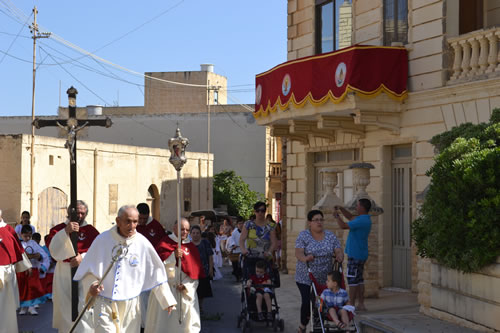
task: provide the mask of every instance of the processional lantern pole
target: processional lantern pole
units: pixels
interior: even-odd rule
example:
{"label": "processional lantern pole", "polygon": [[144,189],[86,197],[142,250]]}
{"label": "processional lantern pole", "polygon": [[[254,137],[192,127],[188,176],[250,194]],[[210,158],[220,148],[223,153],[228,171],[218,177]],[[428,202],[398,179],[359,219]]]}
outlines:
{"label": "processional lantern pole", "polygon": [[[177,127],[175,136],[168,141],[169,151],[170,149],[170,155],[169,162],[173,165],[177,172],[177,227],[178,245],[178,249],[181,249],[182,240],[181,231],[181,227],[182,223],[181,218],[181,200],[180,195],[181,173],[182,168],[187,160],[185,156],[185,149],[189,143],[188,139],[181,136],[180,129]],[[178,283],[181,284],[181,260],[177,260],[177,265]],[[183,322],[182,321],[182,296],[180,294],[178,308],[179,306],[179,323]],[[177,292],[182,293],[182,290]]]}

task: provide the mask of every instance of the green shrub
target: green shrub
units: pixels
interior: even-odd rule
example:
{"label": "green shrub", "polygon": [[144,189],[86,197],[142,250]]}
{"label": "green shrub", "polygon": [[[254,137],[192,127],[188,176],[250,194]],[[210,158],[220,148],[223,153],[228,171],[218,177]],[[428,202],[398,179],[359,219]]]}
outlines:
{"label": "green shrub", "polygon": [[441,151],[435,158],[435,164],[426,174],[431,177],[431,184],[421,210],[421,216],[412,223],[412,236],[416,243],[419,255],[435,259],[442,265],[465,272],[474,272],[495,261],[500,254],[500,110],[495,108],[489,123],[476,125],[465,124],[434,137],[431,141]]}
{"label": "green shrub", "polygon": [[213,195],[214,207],[222,204],[228,206],[228,215],[237,216],[239,215],[246,219],[253,213],[253,205],[258,201],[263,201],[263,195],[257,192],[250,190],[248,184],[244,182],[242,178],[236,175],[234,171],[223,170],[223,171],[215,175],[214,174],[213,189]]}

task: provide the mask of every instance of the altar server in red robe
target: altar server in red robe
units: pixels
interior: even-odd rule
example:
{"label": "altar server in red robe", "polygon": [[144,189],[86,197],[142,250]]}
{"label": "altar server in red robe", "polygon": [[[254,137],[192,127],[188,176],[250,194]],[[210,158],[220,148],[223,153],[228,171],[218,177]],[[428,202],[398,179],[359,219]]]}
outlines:
{"label": "altar server in red robe", "polygon": [[16,310],[19,305],[19,295],[16,276],[16,269],[19,271],[30,269],[28,260],[27,266],[18,266],[23,264],[23,257],[24,251],[16,236],[12,234],[13,228],[4,223],[0,216],[0,324],[0,333],[5,333],[18,332],[18,327],[16,317]]}
{"label": "altar server in red robe", "polygon": [[[145,332],[146,333],[177,332],[182,333],[196,333],[200,331],[201,327],[200,315],[198,298],[196,292],[199,278],[204,276],[203,269],[199,253],[197,248],[189,239],[190,225],[187,219],[181,218],[181,235],[182,245],[180,251],[178,248],[178,234],[177,222],[173,228],[173,233],[164,237],[159,243],[156,248],[159,255],[165,266],[168,278],[168,282],[178,304],[177,308],[168,316],[166,312],[162,310],[155,298],[151,296],[149,301]],[[179,257],[181,260],[181,283],[176,272],[177,268],[176,263]],[[181,308],[181,314],[182,322],[179,324],[179,308]]]}
{"label": "altar server in red robe", "polygon": [[[50,230],[48,241],[48,245],[51,255],[57,262],[53,279],[53,327],[57,329],[62,333],[66,333],[72,328],[71,308],[71,267],[78,267],[92,243],[99,233],[93,226],[87,223],[85,219],[88,212],[88,206],[84,201],[78,200],[76,204],[77,221],[67,221],[57,225]],[[87,311],[83,317],[75,332],[80,333],[89,333],[94,332],[92,315],[92,311]],[[81,283],[79,283],[79,312],[83,309],[85,302],[85,295]],[[78,250],[76,254],[71,243],[70,235],[73,231],[78,233]],[[70,215],[70,208],[68,208],[68,218]]]}
{"label": "altar server in red robe", "polygon": [[19,314],[23,316],[27,312],[31,315],[38,315],[35,306],[46,302],[47,298],[46,292],[42,285],[40,276],[41,272],[45,272],[47,270],[50,263],[48,255],[45,252],[32,238],[32,229],[30,225],[23,225],[20,232],[21,236],[21,243],[32,265],[32,269],[30,273],[23,272],[17,274],[21,308]]}

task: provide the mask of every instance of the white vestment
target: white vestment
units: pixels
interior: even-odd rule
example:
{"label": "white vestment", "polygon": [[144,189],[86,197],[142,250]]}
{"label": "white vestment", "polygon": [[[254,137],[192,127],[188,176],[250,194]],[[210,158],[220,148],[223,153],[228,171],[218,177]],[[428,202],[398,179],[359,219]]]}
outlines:
{"label": "white vestment", "polygon": [[28,240],[30,241],[21,241],[21,243],[26,252],[26,253],[30,254],[39,253],[41,257],[41,260],[37,259],[30,259],[33,268],[37,268],[39,270],[47,271],[49,267],[50,263],[50,258],[42,247],[32,239]]}
{"label": "white vestment", "polygon": [[[187,291],[182,293],[182,299],[180,299],[180,294],[176,288],[179,279],[176,273],[177,268],[176,266],[175,253],[173,252],[164,262],[165,268],[168,278],[168,282],[177,302],[182,302],[182,323],[179,324],[179,305],[169,316],[166,311],[162,310],[155,298],[150,297],[148,307],[147,318],[146,322],[145,333],[162,333],[166,332],[185,333],[196,333],[200,331],[201,325],[199,306],[198,299],[196,291],[198,286],[198,280],[193,280],[181,270],[181,283],[186,287]],[[168,236],[177,243],[177,238],[173,233]],[[185,243],[189,242],[189,239],[182,242]]]}
{"label": "white vestment", "polygon": [[[19,293],[16,275],[16,269],[20,272],[32,267],[26,256],[23,256],[23,261],[21,261],[16,264],[0,265],[0,333],[7,333],[18,332],[17,317],[16,310],[19,306]],[[6,224],[0,219],[0,228],[6,227]]]}
{"label": "white vestment", "polygon": [[[53,309],[53,321],[52,326],[57,329],[61,333],[68,333],[73,325],[71,314],[72,309],[71,294],[71,268],[69,262],[64,262],[64,260],[74,257],[76,255],[69,235],[63,229],[55,234],[50,243],[49,250],[52,256],[57,262],[54,273],[53,280],[53,291],[52,295]],[[74,333],[94,333],[92,311],[87,311],[83,316]],[[84,296],[82,284],[79,282],[78,289],[79,300],[78,307],[79,314],[83,310],[85,297]],[[84,258],[86,254],[82,252],[81,256]],[[84,221],[81,226],[87,225]]]}
{"label": "white vestment", "polygon": [[142,234],[136,233],[129,238],[125,238],[118,234],[116,226],[96,237],[85,257],[82,261],[74,277],[75,280],[82,280],[85,290],[104,276],[105,272],[112,261],[112,256],[116,255],[117,245],[126,248],[126,255],[115,262],[110,272],[101,283],[103,290],[95,300],[94,309],[94,320],[95,332],[111,332],[138,333],[141,327],[140,294],[145,291],[152,290],[150,299],[154,299],[159,303],[161,308],[165,309],[176,304],[174,297],[167,282],[167,276],[160,258],[151,244]]}

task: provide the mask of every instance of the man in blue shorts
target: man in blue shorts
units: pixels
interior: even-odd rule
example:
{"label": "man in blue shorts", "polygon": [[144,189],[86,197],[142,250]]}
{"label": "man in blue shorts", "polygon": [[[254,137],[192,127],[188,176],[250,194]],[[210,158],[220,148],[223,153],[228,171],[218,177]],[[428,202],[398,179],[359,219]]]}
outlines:
{"label": "man in blue shorts", "polygon": [[[371,202],[367,199],[359,199],[356,210],[359,215],[355,217],[344,208],[339,206],[335,206],[334,217],[341,229],[349,229],[345,252],[348,256],[347,273],[347,279],[349,287],[349,296],[351,305],[356,306],[356,310],[361,311],[366,311],[364,303],[364,282],[363,275],[364,265],[368,257],[368,238],[372,224],[370,216],[368,213],[371,207]],[[342,213],[349,221],[348,224],[344,222],[338,213]],[[358,305],[355,304],[357,298]]]}

